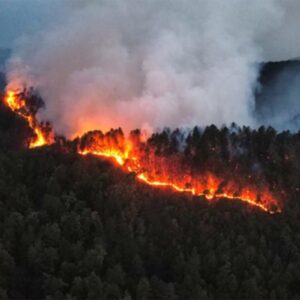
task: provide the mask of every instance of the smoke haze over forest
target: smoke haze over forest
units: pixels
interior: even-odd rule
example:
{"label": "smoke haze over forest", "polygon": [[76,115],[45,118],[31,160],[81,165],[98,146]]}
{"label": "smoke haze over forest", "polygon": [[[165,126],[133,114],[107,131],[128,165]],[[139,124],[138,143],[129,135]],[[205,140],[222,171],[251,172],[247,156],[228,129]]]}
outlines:
{"label": "smoke haze over forest", "polygon": [[[207,1],[166,1],[148,0],[138,1],[130,0],[126,2],[105,0],[99,1],[42,1],[0,0],[0,25],[8,27],[1,37],[3,47],[12,47],[12,55],[8,68],[8,79],[13,85],[26,84],[36,87],[46,103],[46,108],[38,117],[51,122],[58,133],[72,136],[97,128],[104,130],[121,126],[127,131],[136,128],[155,130],[166,126],[177,127],[205,126],[213,123],[219,126],[233,122],[254,127],[261,124],[272,125],[279,129],[296,129],[298,124],[298,70],[289,66],[270,83],[270,87],[257,98],[263,102],[258,105],[255,101],[255,94],[260,90],[259,77],[260,63],[293,59],[300,56],[300,39],[296,38],[298,34],[300,5],[298,1],[279,1],[273,0],[245,2],[240,0],[224,2],[219,0]],[[13,14],[14,19],[7,17]]]}

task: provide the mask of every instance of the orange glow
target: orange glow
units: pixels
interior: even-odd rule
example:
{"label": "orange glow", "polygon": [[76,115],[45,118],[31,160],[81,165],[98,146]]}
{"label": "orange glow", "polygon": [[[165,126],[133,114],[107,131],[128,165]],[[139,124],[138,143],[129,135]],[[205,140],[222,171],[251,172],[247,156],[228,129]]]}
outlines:
{"label": "orange glow", "polygon": [[[188,193],[192,195],[205,197],[208,201],[223,198],[234,200],[239,200],[256,207],[266,212],[273,213],[281,212],[280,203],[273,195],[268,188],[266,183],[257,178],[255,182],[251,175],[245,174],[239,174],[235,176],[230,172],[220,175],[216,175],[211,172],[191,172],[191,168],[183,164],[183,156],[179,154],[171,155],[159,155],[143,139],[142,134],[137,138],[133,136],[125,138],[121,130],[113,130],[105,134],[99,131],[90,132],[86,134],[79,139],[77,152],[82,155],[92,154],[101,157],[112,159],[117,165],[122,167],[125,171],[136,173],[136,178],[141,181],[149,185],[162,188],[169,188],[175,191],[183,193]],[[4,98],[5,104],[14,112],[26,120],[29,126],[35,132],[35,138],[29,143],[29,148],[34,148],[49,144],[53,142],[53,133],[47,133],[27,106],[27,101],[21,98],[19,94],[12,90],[8,90]]]}
{"label": "orange glow", "polygon": [[6,93],[4,100],[5,99],[6,104],[11,108],[11,110],[15,112],[16,111],[20,109],[25,106],[25,101],[16,97],[16,93],[14,91],[10,90]]}
{"label": "orange glow", "polygon": [[[107,158],[111,158],[115,163],[127,171],[136,173],[139,180],[149,185],[157,187],[168,188],[178,192],[187,193],[197,196],[202,196],[211,201],[215,199],[219,199],[224,198],[232,200],[240,200],[258,208],[266,212],[273,213],[281,212],[278,202],[265,187],[262,188],[258,191],[250,185],[239,189],[233,182],[228,182],[224,188],[220,190],[223,181],[212,174],[203,174],[198,178],[202,177],[202,180],[197,178],[194,180],[188,176],[186,176],[192,184],[188,186],[184,183],[183,178],[180,174],[175,174],[172,179],[172,174],[163,175],[158,173],[154,170],[151,170],[147,164],[142,161],[146,158],[139,156],[138,151],[133,151],[132,143],[126,139],[122,142],[125,150],[122,153],[122,147],[116,148],[112,148],[112,145],[105,145],[104,139],[99,143],[96,138],[88,147],[78,152],[83,155],[90,154]],[[166,170],[170,167],[162,163],[161,168]],[[173,167],[176,163],[169,160],[168,164]],[[96,148],[98,144],[99,149]]]}
{"label": "orange glow", "polygon": [[36,119],[34,115],[31,114],[26,106],[26,101],[19,96],[16,92],[12,90],[8,90],[4,98],[4,101],[9,108],[20,116],[27,121],[29,127],[33,130],[35,134],[35,138],[31,141],[30,140],[29,148],[33,148],[38,147],[49,144],[52,142],[52,137],[47,137],[45,133],[43,131]]}
{"label": "orange glow", "polygon": [[183,192],[190,193],[193,195],[198,196],[202,196],[209,200],[224,198],[234,200],[240,200],[244,202],[247,202],[248,204],[256,206],[265,211],[271,213],[280,212],[279,208],[276,211],[270,210],[265,206],[262,204],[258,203],[254,200],[252,200],[256,198],[256,195],[251,195],[251,193],[244,193],[239,196],[234,196],[230,194],[226,193],[218,193],[218,194],[214,192],[214,189],[209,189],[209,194],[203,193],[197,193],[195,189],[193,188],[182,188],[175,184],[166,182],[154,181],[149,180],[145,175],[146,174],[140,174],[139,173],[138,178],[143,181],[150,185],[164,187],[169,187],[179,192]]}
{"label": "orange glow", "polygon": [[113,158],[119,165],[123,166],[125,162],[125,159],[120,155],[117,152],[111,151],[110,150],[106,152],[104,151],[93,151],[91,152],[87,150],[83,150],[85,151],[79,151],[78,153],[82,155],[92,154],[98,156],[100,156],[108,158]]}
{"label": "orange glow", "polygon": [[30,142],[29,148],[34,148],[43,146],[48,144],[48,142],[45,137],[43,133],[40,128],[32,126],[31,128],[33,129],[36,135],[36,138],[34,140]]}

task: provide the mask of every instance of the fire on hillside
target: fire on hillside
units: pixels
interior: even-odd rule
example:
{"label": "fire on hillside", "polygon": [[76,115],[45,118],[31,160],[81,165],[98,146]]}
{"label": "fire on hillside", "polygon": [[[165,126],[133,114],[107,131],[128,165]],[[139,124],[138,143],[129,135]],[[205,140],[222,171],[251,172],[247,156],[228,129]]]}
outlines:
{"label": "fire on hillside", "polygon": [[[104,134],[100,131],[91,131],[73,141],[76,145],[77,152],[82,155],[90,154],[104,158],[108,158],[128,172],[134,172],[137,179],[149,185],[164,188],[170,188],[175,191],[187,193],[197,196],[202,196],[211,201],[222,198],[240,200],[269,213],[276,213],[281,211],[281,205],[274,187],[270,186],[262,174],[245,167],[232,157],[224,160],[214,153],[221,153],[213,145],[207,145],[206,149],[194,145],[192,140],[184,149],[179,150],[179,131],[175,134],[154,134],[144,142],[139,130],[132,131],[128,136],[124,135],[121,129],[115,129]],[[35,134],[35,138],[29,143],[29,148],[34,148],[55,143],[54,134],[49,124],[40,123],[35,116],[41,106],[40,99],[29,94],[25,91],[18,93],[12,90],[8,90],[4,98],[5,104],[14,112],[27,121],[28,125]],[[205,160],[205,154],[208,150],[212,155]],[[202,154],[199,156],[199,147]]]}

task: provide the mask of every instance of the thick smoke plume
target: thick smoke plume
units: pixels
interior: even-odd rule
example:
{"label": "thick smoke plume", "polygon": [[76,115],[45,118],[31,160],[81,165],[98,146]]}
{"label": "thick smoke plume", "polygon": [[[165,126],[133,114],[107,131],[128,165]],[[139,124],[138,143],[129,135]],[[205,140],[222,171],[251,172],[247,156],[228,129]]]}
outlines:
{"label": "thick smoke plume", "polygon": [[[48,22],[33,34],[19,40],[8,68],[8,80],[14,84],[25,84],[34,85],[40,92],[46,103],[46,108],[38,117],[52,122],[55,130],[59,133],[71,136],[96,128],[103,130],[120,126],[126,130],[137,128],[154,129],[165,126],[176,127],[212,124],[221,125],[233,122],[249,125],[256,125],[254,93],[258,75],[260,62],[293,58],[300,55],[300,39],[294,39],[300,24],[299,18],[300,6],[299,1],[259,0],[250,1],[238,0],[187,0],[127,0],[75,1],[71,0],[57,3],[57,13],[52,16],[53,22]],[[55,11],[52,4],[51,14]]]}

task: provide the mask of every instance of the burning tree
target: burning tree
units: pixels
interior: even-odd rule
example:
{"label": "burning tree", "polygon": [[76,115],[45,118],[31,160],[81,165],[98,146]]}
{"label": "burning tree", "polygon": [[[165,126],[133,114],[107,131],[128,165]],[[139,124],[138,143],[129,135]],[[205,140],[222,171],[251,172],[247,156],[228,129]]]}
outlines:
{"label": "burning tree", "polygon": [[[270,128],[266,129],[262,127],[252,131],[248,127],[238,128],[234,123],[230,128],[224,127],[220,129],[213,125],[203,129],[196,127],[186,135],[179,129],[174,130],[166,129],[161,132],[152,134],[147,140],[142,139],[140,130],[132,131],[128,136],[124,135],[121,128],[104,133],[99,130],[89,132],[71,142],[66,146],[69,150],[73,149],[81,155],[91,154],[112,159],[125,170],[136,174],[136,178],[150,185],[158,187],[167,187],[179,192],[189,193],[195,196],[202,196],[209,200],[222,198],[231,199],[238,199],[271,213],[280,212],[282,193],[278,192],[277,184],[265,171],[265,161],[269,159],[269,151],[270,145],[276,137],[276,132]],[[29,143],[29,148],[47,145],[54,142],[54,134],[49,123],[39,122],[36,117],[37,111],[44,106],[42,99],[31,89],[17,93],[8,90],[4,100],[5,104],[10,107],[12,111],[16,113],[26,120],[29,126],[35,132],[35,138]]]}

